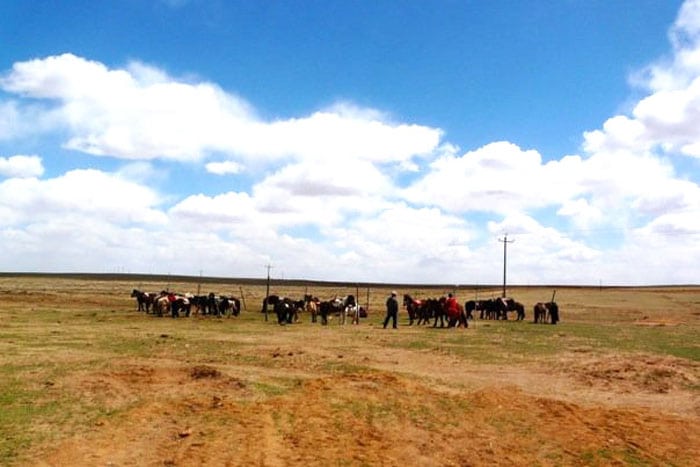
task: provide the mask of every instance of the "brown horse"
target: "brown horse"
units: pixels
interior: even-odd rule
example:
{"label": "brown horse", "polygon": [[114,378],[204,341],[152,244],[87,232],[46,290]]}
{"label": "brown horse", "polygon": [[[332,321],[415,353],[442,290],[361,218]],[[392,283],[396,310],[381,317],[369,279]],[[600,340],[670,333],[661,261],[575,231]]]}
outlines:
{"label": "brown horse", "polygon": [[311,322],[313,323],[317,322],[317,317],[319,310],[319,299],[314,297],[309,294],[304,294],[304,303],[305,303],[304,307],[305,311],[309,313],[311,317]]}
{"label": "brown horse", "polygon": [[533,311],[534,315],[534,323],[547,323],[549,316],[549,312],[548,308],[545,303],[539,302],[534,305]]}

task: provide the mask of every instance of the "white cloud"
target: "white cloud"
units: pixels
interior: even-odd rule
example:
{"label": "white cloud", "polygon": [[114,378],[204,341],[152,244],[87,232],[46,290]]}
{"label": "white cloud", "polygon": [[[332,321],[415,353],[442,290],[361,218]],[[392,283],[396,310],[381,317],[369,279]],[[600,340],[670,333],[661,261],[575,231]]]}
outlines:
{"label": "white cloud", "polygon": [[561,207],[557,212],[558,215],[568,217],[577,228],[582,229],[587,229],[601,221],[604,217],[601,210],[591,205],[587,199],[583,198],[578,198],[563,202]]}
{"label": "white cloud", "polygon": [[267,122],[260,120],[245,100],[224,91],[214,84],[206,82],[192,83],[176,80],[162,71],[139,62],[133,62],[125,69],[111,69],[101,63],[68,54],[17,63],[0,81],[0,86],[7,92],[26,97],[51,100],[47,105],[72,135],[65,144],[67,148],[95,155],[105,155],[128,159],[148,159],[199,160],[213,152],[225,154],[232,158],[271,160],[290,157],[298,159],[357,158],[381,162],[392,161],[400,162],[431,153],[438,145],[442,134],[440,130],[413,124],[396,124],[385,121],[382,113],[368,109],[362,109],[343,103],[305,117]]}
{"label": "white cloud", "polygon": [[16,155],[6,158],[0,156],[0,176],[21,178],[38,177],[44,173],[44,168],[40,157],[35,155]]}
{"label": "white cloud", "polygon": [[223,161],[221,162],[210,162],[205,165],[205,169],[209,172],[218,175],[238,174],[243,170],[243,166],[237,162],[231,161]]}
{"label": "white cloud", "polygon": [[[169,211],[169,215],[180,223],[187,224],[188,228],[206,226],[207,229],[218,230],[252,226],[259,227],[256,223],[260,216],[258,216],[254,202],[248,194],[230,192],[211,197],[201,194],[189,196],[172,207]],[[266,229],[271,226],[264,226]]]}
{"label": "white cloud", "polygon": [[13,178],[0,182],[0,207],[6,214],[0,220],[0,228],[19,226],[28,224],[49,223],[58,218],[67,223],[69,218],[76,221],[75,229],[80,229],[80,223],[87,219],[98,219],[102,222],[128,225],[133,223],[148,224],[158,224],[164,222],[164,216],[155,208],[160,201],[158,195],[146,187],[94,169],[70,171],[59,177],[46,180],[41,180],[34,178]]}
{"label": "white cloud", "polygon": [[574,174],[567,169],[571,165],[580,165],[580,159],[570,158],[563,161],[543,164],[540,154],[533,150],[524,151],[514,144],[506,142],[496,142],[460,156],[447,155],[437,159],[431,166],[431,170],[426,176],[403,192],[407,199],[413,202],[437,206],[450,212],[461,213],[472,211],[507,213],[529,208],[543,207],[578,194],[581,188],[570,182]]}
{"label": "white cloud", "polygon": [[632,77],[634,84],[650,91],[649,95],[639,101],[634,107],[630,116],[614,116],[604,123],[603,129],[585,133],[585,147],[588,152],[623,150],[642,152],[650,151],[655,149],[667,154],[680,154],[700,158],[700,70],[700,0],[688,0],[683,5],[674,24],[668,33],[673,49],[673,55],[662,59]]}

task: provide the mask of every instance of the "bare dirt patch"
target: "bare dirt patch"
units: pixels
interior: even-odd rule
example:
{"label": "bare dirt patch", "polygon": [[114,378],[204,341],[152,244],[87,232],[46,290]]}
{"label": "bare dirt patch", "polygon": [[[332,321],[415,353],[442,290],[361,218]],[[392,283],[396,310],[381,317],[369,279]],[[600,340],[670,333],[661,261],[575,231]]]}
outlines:
{"label": "bare dirt patch", "polygon": [[[125,410],[119,416],[78,437],[65,440],[44,455],[41,463],[55,465],[328,465],[348,463],[355,465],[548,465],[586,463],[587,456],[625,465],[636,458],[661,462],[672,458],[680,465],[691,465],[698,454],[698,434],[688,430],[687,419],[661,414],[642,408],[591,407],[534,395],[507,383],[476,390],[453,391],[448,394],[414,377],[381,372],[354,373],[307,379],[274,397],[246,399],[240,388],[218,384],[219,378],[179,378],[166,392],[150,377],[164,374],[157,371],[142,380],[141,392],[157,395]],[[116,372],[110,381],[117,384],[127,372]]]}
{"label": "bare dirt patch", "polygon": [[599,387],[621,393],[633,393],[637,392],[652,393],[668,393],[674,390],[684,390],[697,385],[700,372],[700,363],[677,358],[639,355],[640,356],[610,356],[603,358],[580,359],[574,362],[562,362],[566,371],[577,381],[590,387]]}

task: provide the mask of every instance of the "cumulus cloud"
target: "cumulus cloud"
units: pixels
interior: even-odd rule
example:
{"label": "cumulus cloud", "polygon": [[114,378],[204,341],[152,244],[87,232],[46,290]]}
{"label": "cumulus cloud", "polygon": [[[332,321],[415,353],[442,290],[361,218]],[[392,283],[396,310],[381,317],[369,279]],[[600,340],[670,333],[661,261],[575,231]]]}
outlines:
{"label": "cumulus cloud", "polygon": [[6,158],[0,156],[0,176],[3,176],[13,178],[20,178],[39,177],[44,174],[44,169],[41,158],[35,155],[16,155]]}
{"label": "cumulus cloud", "polygon": [[74,229],[80,229],[80,223],[86,219],[99,219],[104,222],[126,225],[134,223],[141,224],[154,224],[163,223],[165,219],[161,212],[156,209],[161,199],[155,192],[146,187],[94,169],[83,169],[70,171],[58,177],[45,180],[34,178],[12,178],[0,182],[0,208],[6,215],[1,218],[0,228],[12,227],[51,221],[53,219],[60,219],[64,222],[71,218],[76,222]]}
{"label": "cumulus cloud", "polygon": [[651,93],[636,104],[629,116],[617,115],[605,122],[602,129],[586,132],[584,147],[588,152],[623,150],[641,152],[658,151],[665,154],[700,157],[700,0],[688,0],[682,6],[674,24],[669,31],[669,38],[673,48],[671,56],[663,58],[633,76],[633,83]]}
{"label": "cumulus cloud", "polygon": [[515,144],[507,142],[495,142],[461,156],[449,155],[438,158],[431,164],[430,171],[426,176],[402,192],[408,200],[437,206],[450,212],[461,213],[476,211],[507,213],[523,209],[542,207],[579,194],[581,188],[571,183],[573,174],[571,165],[580,165],[580,159],[570,158],[560,162],[543,163],[540,154],[534,150],[523,150]]}
{"label": "cumulus cloud", "polygon": [[369,109],[360,109],[343,103],[304,117],[272,121],[261,121],[246,101],[209,82],[188,82],[171,77],[163,71],[139,62],[133,62],[125,68],[111,69],[103,64],[70,54],[16,63],[0,80],[0,86],[6,91],[20,96],[46,100],[45,106],[53,112],[71,135],[65,144],[67,148],[95,155],[144,160],[158,158],[178,160],[199,160],[214,152],[227,155],[232,158],[273,160],[283,158],[307,159],[344,158],[359,158],[375,161],[405,161],[417,156],[429,154],[439,143],[442,134],[440,130],[419,125],[387,122],[383,114]]}

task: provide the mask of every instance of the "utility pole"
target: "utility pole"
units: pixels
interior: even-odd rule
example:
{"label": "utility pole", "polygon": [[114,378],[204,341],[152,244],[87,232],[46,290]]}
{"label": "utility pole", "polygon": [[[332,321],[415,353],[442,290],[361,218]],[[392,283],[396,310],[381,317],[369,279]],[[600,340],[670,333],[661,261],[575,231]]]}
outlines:
{"label": "utility pole", "polygon": [[268,302],[270,286],[270,269],[273,267],[269,264],[266,265],[267,273],[266,288],[265,305],[264,307],[265,319],[266,323],[268,320]]}
{"label": "utility pole", "polygon": [[498,240],[503,243],[504,248],[503,257],[503,284],[502,297],[506,299],[506,275],[507,253],[507,243],[512,243],[516,240],[508,240],[506,233],[503,239]]}

